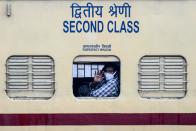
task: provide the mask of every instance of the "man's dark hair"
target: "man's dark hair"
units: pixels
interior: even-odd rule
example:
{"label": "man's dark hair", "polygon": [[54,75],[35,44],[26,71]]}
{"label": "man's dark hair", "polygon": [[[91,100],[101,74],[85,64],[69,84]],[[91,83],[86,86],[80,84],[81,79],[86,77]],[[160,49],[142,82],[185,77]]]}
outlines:
{"label": "man's dark hair", "polygon": [[118,67],[117,64],[113,63],[106,63],[103,68],[102,71],[105,71],[107,69],[105,68],[112,67],[114,71],[118,71]]}

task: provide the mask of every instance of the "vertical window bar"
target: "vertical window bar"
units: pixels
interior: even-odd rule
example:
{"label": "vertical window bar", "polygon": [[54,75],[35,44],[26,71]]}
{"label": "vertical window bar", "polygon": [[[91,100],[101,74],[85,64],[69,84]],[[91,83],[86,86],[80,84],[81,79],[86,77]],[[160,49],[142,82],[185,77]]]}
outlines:
{"label": "vertical window bar", "polygon": [[159,83],[160,85],[160,89],[163,90],[164,88],[164,82],[165,84],[164,79],[164,57],[159,57],[160,63],[160,79]]}
{"label": "vertical window bar", "polygon": [[84,79],[85,77],[85,65],[87,64],[84,64]]}
{"label": "vertical window bar", "polygon": [[33,86],[32,88],[32,80],[33,82],[32,78],[32,74],[33,70],[32,67],[33,69],[32,64],[32,57],[29,57],[28,60],[28,89],[31,90],[32,90]]}
{"label": "vertical window bar", "polygon": [[79,74],[78,69],[78,62],[77,65],[77,79],[79,77],[78,74]]}
{"label": "vertical window bar", "polygon": [[91,73],[91,77],[93,77],[92,72],[92,63],[90,66]]}

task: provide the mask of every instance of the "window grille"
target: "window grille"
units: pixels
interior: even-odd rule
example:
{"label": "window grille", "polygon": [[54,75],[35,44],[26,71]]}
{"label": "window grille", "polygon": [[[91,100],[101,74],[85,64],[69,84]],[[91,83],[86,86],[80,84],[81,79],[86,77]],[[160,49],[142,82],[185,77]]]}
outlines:
{"label": "window grille", "polygon": [[8,58],[6,65],[6,71],[7,69],[6,76],[6,90],[7,94],[10,98],[21,99],[46,99],[51,98],[54,92],[54,82],[55,84],[54,77],[54,62],[52,58],[48,56],[12,56]]}
{"label": "window grille", "polygon": [[140,59],[139,66],[139,93],[142,97],[147,98],[181,98],[185,96],[187,89],[186,87],[187,83],[187,66],[186,61],[183,57],[179,56],[145,56]]}
{"label": "window grille", "polygon": [[105,66],[102,64],[90,64],[92,63],[84,64],[80,63],[77,63],[73,64],[73,78],[83,78],[90,77],[94,77],[95,73],[96,72],[102,70],[102,68]]}

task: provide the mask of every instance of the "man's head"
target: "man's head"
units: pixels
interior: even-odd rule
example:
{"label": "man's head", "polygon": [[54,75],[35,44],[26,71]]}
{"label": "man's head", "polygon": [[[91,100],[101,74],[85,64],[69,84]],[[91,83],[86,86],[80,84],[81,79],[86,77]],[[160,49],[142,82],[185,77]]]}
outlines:
{"label": "man's head", "polygon": [[104,71],[104,75],[106,80],[110,80],[114,78],[114,74],[115,75],[117,71],[116,67],[113,63],[109,63],[105,65],[102,71]]}

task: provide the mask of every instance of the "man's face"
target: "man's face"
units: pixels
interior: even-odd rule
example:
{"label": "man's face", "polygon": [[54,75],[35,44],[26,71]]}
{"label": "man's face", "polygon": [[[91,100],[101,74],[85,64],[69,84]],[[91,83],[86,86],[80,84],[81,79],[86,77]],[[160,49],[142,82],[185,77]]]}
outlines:
{"label": "man's face", "polygon": [[107,67],[105,70],[104,75],[106,80],[110,80],[114,78],[114,73],[115,73],[113,68],[111,67]]}

